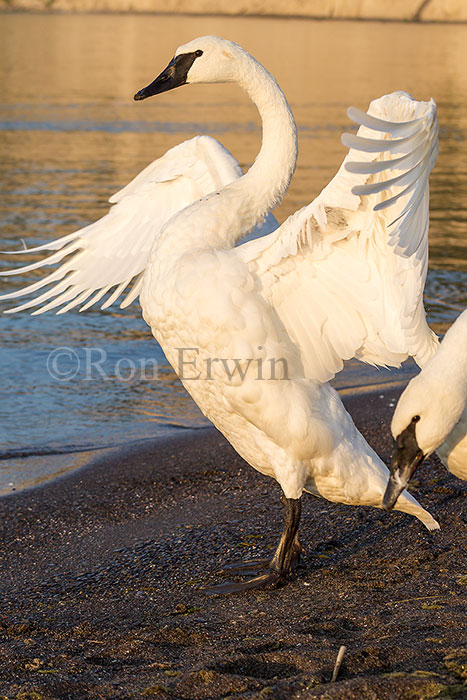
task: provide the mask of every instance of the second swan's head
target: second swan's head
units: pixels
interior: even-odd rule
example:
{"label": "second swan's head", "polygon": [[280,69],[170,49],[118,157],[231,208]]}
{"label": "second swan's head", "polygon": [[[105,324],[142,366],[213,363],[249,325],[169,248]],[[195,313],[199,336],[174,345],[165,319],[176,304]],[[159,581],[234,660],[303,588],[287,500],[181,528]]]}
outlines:
{"label": "second swan's head", "polygon": [[236,79],[239,58],[247,56],[246,52],[233,42],[213,36],[204,36],[178,47],[173,58],[161,74],[150,84],[137,92],[134,97],[135,100],[142,100],[153,95],[159,94],[188,83],[205,83],[230,82]]}

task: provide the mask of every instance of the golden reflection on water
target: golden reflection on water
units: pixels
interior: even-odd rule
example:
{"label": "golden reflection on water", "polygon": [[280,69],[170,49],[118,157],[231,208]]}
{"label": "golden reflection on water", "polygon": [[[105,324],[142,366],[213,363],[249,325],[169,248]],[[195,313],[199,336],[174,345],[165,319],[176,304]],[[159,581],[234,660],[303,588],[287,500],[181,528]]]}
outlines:
{"label": "golden reflection on water", "polygon": [[[236,40],[258,58],[276,77],[288,97],[300,128],[300,153],[298,167],[287,198],[277,212],[280,220],[313,198],[335,173],[346,151],[340,144],[340,132],[351,127],[344,111],[351,103],[365,109],[371,99],[396,89],[405,89],[419,99],[437,99],[443,146],[432,182],[432,259],[440,266],[466,265],[467,135],[467,27],[463,25],[423,25],[395,23],[326,22],[295,19],[165,16],[69,16],[3,15],[0,30],[4,120],[52,124],[51,131],[26,130],[4,132],[2,156],[11,159],[11,152],[24,171],[24,182],[36,189],[24,204],[23,215],[45,200],[35,171],[45,165],[70,171],[60,178],[63,186],[46,205],[49,218],[66,209],[69,221],[60,218],[60,233],[74,224],[75,212],[84,208],[90,220],[101,213],[104,199],[150,160],[200,130],[216,135],[244,166],[250,165],[260,145],[260,132],[256,109],[235,85],[185,87],[141,104],[132,102],[132,93],[152,79],[168,62],[176,46],[198,35],[212,33]],[[109,132],[113,125],[121,129],[117,134]],[[92,130],[93,123],[107,131]]]}

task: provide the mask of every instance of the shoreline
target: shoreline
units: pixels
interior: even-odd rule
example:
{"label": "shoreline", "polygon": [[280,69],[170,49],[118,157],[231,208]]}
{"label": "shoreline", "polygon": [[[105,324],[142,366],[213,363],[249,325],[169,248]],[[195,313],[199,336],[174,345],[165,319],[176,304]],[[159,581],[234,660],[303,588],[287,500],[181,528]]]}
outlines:
{"label": "shoreline", "polygon": [[[337,700],[358,700],[362,697],[432,697],[464,683],[462,620],[465,615],[465,582],[457,563],[464,539],[466,484],[446,472],[436,459],[429,459],[419,472],[411,492],[441,523],[441,532],[429,533],[416,519],[404,514],[336,504],[310,496],[304,498],[301,537],[306,550],[305,564],[284,588],[223,597],[203,595],[203,585],[221,582],[220,567],[224,560],[268,555],[275,547],[283,523],[277,483],[247,466],[215,428],[202,428],[191,434],[131,445],[92,459],[79,470],[39,487],[0,498],[0,575],[2,582],[2,606],[0,618],[0,693],[9,698],[32,692],[37,700],[93,700],[97,697],[126,699],[150,696],[172,700],[262,700],[270,697],[279,700],[330,698]],[[393,449],[388,422],[399,391],[379,392],[343,398],[359,429],[387,463]],[[338,682],[329,683],[337,652],[342,643],[348,647]]]}
{"label": "shoreline", "polygon": [[[146,445],[154,445],[162,444],[167,440],[178,440],[207,429],[215,430],[211,424],[206,426],[169,428],[165,426],[152,436],[142,436],[127,442],[123,440],[117,444],[92,444],[81,446],[68,446],[49,448],[45,447],[29,450],[18,449],[0,457],[0,466],[7,465],[8,469],[3,471],[12,476],[4,476],[0,482],[0,499],[15,494],[36,488],[42,488],[48,484],[72,474],[103,456],[118,454],[119,451],[131,447],[144,451]],[[331,382],[344,402],[352,400],[358,402],[371,394],[385,394],[389,392],[401,392],[415,372],[413,368],[405,366],[402,368],[393,370],[393,378],[385,377],[376,382],[377,377],[367,377],[367,382],[362,384]],[[7,483],[7,477],[13,480]],[[53,469],[49,468],[52,462]],[[19,463],[19,467],[14,466]]]}
{"label": "shoreline", "polygon": [[[155,446],[168,440],[178,440],[189,434],[195,434],[199,431],[211,427],[186,427],[163,431],[159,434],[152,437],[140,437],[127,442],[123,441],[115,445],[108,444],[100,445],[90,445],[79,447],[47,448],[23,453],[20,449],[15,453],[0,458],[0,468],[3,461],[10,466],[17,462],[21,462],[23,466],[22,473],[27,473],[27,465],[32,466],[30,479],[8,483],[12,490],[0,490],[0,499],[16,494],[31,490],[44,488],[57,480],[63,479],[101,459],[109,455],[116,455],[131,448],[144,452],[146,445]],[[55,462],[54,470],[50,470],[50,465],[41,470],[42,465]]]}
{"label": "shoreline", "polygon": [[395,0],[391,3],[383,3],[379,0],[316,0],[309,0],[306,6],[299,0],[290,0],[286,3],[280,0],[257,0],[248,5],[240,0],[231,0],[228,7],[220,0],[164,0],[84,0],[0,0],[0,13],[65,14],[115,14],[166,15],[218,17],[236,17],[274,19],[299,19],[349,21],[462,24],[467,22],[467,7],[459,0]]}
{"label": "shoreline", "polygon": [[[93,447],[60,452],[27,455],[27,458],[43,457],[48,458],[55,457],[59,458],[78,457],[77,461],[82,462],[78,466],[65,469],[63,473],[55,473],[49,474],[38,482],[19,488],[7,493],[0,493],[0,505],[3,499],[19,496],[24,493],[40,492],[66,480],[73,480],[75,476],[88,471],[99,470],[102,464],[107,468],[122,461],[127,461],[130,456],[135,458],[138,463],[145,460],[150,453],[157,453],[158,449],[178,448],[183,449],[185,442],[195,440],[199,436],[201,440],[208,433],[212,434],[216,433],[220,435],[213,425],[199,428],[182,428],[171,435],[160,435],[152,438],[148,437],[113,446]],[[85,461],[79,459],[84,456]]]}

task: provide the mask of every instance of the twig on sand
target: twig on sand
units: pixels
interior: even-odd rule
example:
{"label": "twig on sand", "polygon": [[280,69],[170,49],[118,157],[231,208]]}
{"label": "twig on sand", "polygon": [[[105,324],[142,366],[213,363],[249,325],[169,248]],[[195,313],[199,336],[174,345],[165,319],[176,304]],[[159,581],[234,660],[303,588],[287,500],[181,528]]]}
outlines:
{"label": "twig on sand", "polygon": [[334,668],[332,675],[331,682],[336,682],[337,678],[343,659],[346,650],[346,646],[342,645],[339,649]]}

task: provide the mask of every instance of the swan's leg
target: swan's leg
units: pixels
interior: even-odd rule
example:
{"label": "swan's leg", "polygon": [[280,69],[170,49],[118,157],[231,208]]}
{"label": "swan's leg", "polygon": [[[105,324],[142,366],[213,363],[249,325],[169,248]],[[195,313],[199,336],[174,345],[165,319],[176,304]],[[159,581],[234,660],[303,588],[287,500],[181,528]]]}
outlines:
{"label": "swan's leg", "polygon": [[279,543],[270,565],[271,569],[275,570],[286,575],[292,572],[293,568],[293,562],[299,554],[300,549],[297,552],[297,544],[299,548],[300,546],[298,539],[298,530],[301,514],[301,498],[297,499],[286,499],[286,509],[284,529]]}
{"label": "swan's leg", "polygon": [[[256,576],[262,571],[271,567],[271,559],[258,558],[256,559],[238,560],[224,563],[218,573],[223,574],[225,573],[233,575],[252,576]],[[299,533],[297,529],[292,547],[291,565],[291,569],[294,570],[300,565],[300,557],[305,551],[299,540]],[[287,511],[287,500],[283,494],[280,501]]]}
{"label": "swan's leg", "polygon": [[294,572],[300,565],[301,559],[301,555],[305,554],[306,550],[302,545],[299,538],[299,534],[298,529],[292,546],[292,550],[291,567]]}
{"label": "swan's leg", "polygon": [[[257,575],[264,570],[270,568],[271,564],[271,559],[264,559],[258,558],[257,559],[234,561],[224,563],[221,569],[217,572],[221,574],[225,574],[248,576],[253,576]],[[305,554],[305,550],[299,540],[298,531],[292,547],[291,564],[291,570],[294,571],[300,566],[301,554]]]}
{"label": "swan's leg", "polygon": [[[249,580],[240,583],[230,582],[205,588],[204,592],[208,594],[223,594],[264,587],[273,584],[279,584],[285,581],[288,576],[298,565],[302,549],[298,537],[298,530],[301,513],[301,498],[297,499],[286,499],[286,508],[284,528],[279,544],[273,557],[267,564],[266,572]],[[243,562],[243,566],[248,564],[252,568],[253,562]],[[239,574],[239,570],[233,572]]]}

